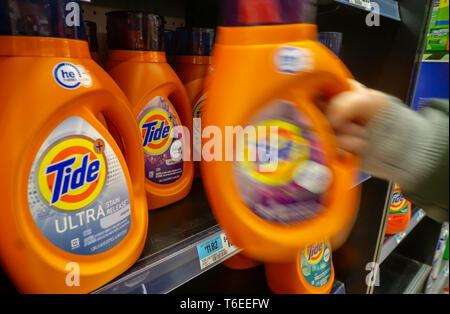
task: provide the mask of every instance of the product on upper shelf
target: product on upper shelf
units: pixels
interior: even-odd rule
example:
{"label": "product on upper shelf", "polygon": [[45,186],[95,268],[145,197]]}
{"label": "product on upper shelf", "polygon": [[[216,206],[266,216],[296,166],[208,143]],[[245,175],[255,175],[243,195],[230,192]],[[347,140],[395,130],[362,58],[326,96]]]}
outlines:
{"label": "product on upper shelf", "polygon": [[387,223],[385,233],[388,235],[399,233],[405,231],[407,228],[410,220],[411,214],[411,202],[405,199],[401,193],[400,187],[396,184],[395,184]]}
{"label": "product on upper shelf", "polygon": [[193,164],[190,154],[190,136],[185,133],[184,126],[191,134],[192,130],[192,120],[191,107],[184,86],[174,71],[166,61],[163,42],[163,24],[160,16],[146,12],[132,11],[114,11],[107,13],[108,56],[106,68],[109,73],[121,88],[129,100],[138,125],[144,151],[143,156],[145,163],[145,185],[149,209],[154,209],[162,207],[184,198],[188,193],[191,187],[193,179]]}
{"label": "product on upper shelf", "polygon": [[[2,112],[0,119],[3,134],[0,145],[9,151],[1,156],[0,184],[2,209],[0,213],[0,265],[20,293],[88,293],[104,285],[129,268],[139,257],[146,239],[148,216],[143,176],[144,166],[142,158],[143,151],[138,129],[127,99],[115,82],[91,58],[82,20],[80,1],[72,1],[66,6],[66,1],[0,0],[0,72],[7,74],[0,85]],[[123,139],[124,155],[102,121],[103,117],[112,122]]]}
{"label": "product on upper shelf", "polygon": [[193,156],[195,163],[195,177],[201,176],[200,171],[200,165],[202,141],[201,138],[202,131],[201,122],[203,118],[204,110],[203,106],[207,98],[206,88],[205,83],[207,76],[211,70],[211,54],[214,42],[215,34],[214,29],[204,28],[194,28],[190,29],[180,28],[175,32],[176,50],[175,69],[186,89],[192,109],[193,123],[193,132],[200,136],[193,136]]}
{"label": "product on upper shelf", "polygon": [[359,188],[353,186],[359,165],[358,159],[351,155],[342,156],[338,152],[335,136],[325,117],[315,104],[319,95],[332,96],[349,89],[348,79],[350,73],[336,56],[317,41],[317,27],[311,23],[315,18],[315,1],[270,0],[222,1],[225,26],[219,27],[214,52],[213,69],[208,80],[206,115],[202,121],[203,127],[212,127],[225,136],[231,127],[243,131],[235,133],[236,140],[225,140],[219,148],[214,147],[215,158],[210,161],[202,160],[202,178],[210,205],[218,222],[230,238],[231,242],[245,252],[245,256],[263,262],[280,263],[293,262],[298,254],[298,250],[325,238],[331,239],[353,223],[357,207]]}
{"label": "product on upper shelf", "polygon": [[97,29],[97,25],[96,23],[91,21],[85,20],[84,22],[85,24],[87,40],[89,44],[89,51],[90,49],[92,59],[98,63],[100,65],[101,65],[101,61],[98,48]]}
{"label": "product on upper shelf", "polygon": [[281,294],[327,294],[331,291],[334,280],[334,267],[332,261],[332,250],[328,241],[324,240],[312,245],[298,251],[298,256],[294,262],[286,263],[265,263],[265,270],[267,283],[269,287],[274,293]]}
{"label": "product on upper shelf", "polygon": [[434,280],[437,279],[439,273],[446,248],[446,243],[448,239],[449,230],[449,226],[447,222],[445,222],[442,227],[441,230],[440,236],[437,244],[435,253],[432,264],[432,268],[430,273],[430,277]]}

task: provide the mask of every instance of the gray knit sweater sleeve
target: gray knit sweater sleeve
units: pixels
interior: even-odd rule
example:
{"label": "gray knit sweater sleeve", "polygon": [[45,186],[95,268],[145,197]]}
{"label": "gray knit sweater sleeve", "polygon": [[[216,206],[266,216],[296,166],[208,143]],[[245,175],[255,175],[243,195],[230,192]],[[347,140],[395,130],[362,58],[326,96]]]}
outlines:
{"label": "gray knit sweater sleeve", "polygon": [[420,112],[416,112],[408,108],[399,99],[391,97],[391,106],[387,106],[368,124],[369,142],[369,149],[363,157],[363,170],[375,176],[396,182],[400,187],[406,198],[424,209],[431,218],[440,221],[448,220],[449,158],[449,100],[432,100],[428,106]]}

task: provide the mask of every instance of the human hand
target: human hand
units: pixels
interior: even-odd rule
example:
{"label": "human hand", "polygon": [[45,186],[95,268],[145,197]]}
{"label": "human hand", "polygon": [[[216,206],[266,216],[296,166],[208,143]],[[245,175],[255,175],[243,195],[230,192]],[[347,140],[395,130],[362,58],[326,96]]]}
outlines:
{"label": "human hand", "polygon": [[363,155],[366,151],[369,145],[368,140],[368,133],[366,127],[369,122],[373,119],[380,110],[389,105],[389,100],[388,96],[381,92],[368,88],[361,84],[353,80],[348,80],[351,85],[351,90],[339,94],[331,98],[324,107],[325,114],[336,135],[338,147],[345,151],[359,155]]}

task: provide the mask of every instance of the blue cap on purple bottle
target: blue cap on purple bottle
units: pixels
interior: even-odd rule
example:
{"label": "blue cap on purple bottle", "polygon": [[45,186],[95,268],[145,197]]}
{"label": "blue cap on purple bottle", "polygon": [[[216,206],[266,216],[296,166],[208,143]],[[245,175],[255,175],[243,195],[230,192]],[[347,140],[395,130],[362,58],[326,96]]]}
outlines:
{"label": "blue cap on purple bottle", "polygon": [[79,0],[0,0],[0,35],[23,36],[52,37],[74,39],[86,40],[84,25],[82,17],[82,12],[81,5]]}
{"label": "blue cap on purple bottle", "polygon": [[317,4],[315,0],[222,0],[222,26],[242,26],[263,25],[286,24],[309,23],[315,23]]}

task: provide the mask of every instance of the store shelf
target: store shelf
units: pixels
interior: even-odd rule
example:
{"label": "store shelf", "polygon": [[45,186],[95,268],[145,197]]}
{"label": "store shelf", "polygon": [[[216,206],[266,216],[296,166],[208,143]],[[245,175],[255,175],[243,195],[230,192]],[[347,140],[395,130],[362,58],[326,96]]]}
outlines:
{"label": "store shelf", "polygon": [[380,257],[379,264],[383,263],[383,262],[403,240],[417,225],[426,215],[425,211],[417,208],[413,210],[411,215],[411,219],[407,228],[405,231],[394,235],[388,236],[385,238],[381,252]]}
{"label": "store shelf", "polygon": [[207,241],[221,236],[223,232],[217,224],[210,208],[200,180],[195,179],[190,194],[183,200],[167,207],[149,212],[149,231],[147,241],[141,256],[133,267],[111,282],[93,293],[139,293],[143,291],[147,293],[166,293],[183,284],[238,252],[236,251],[217,250],[218,254],[210,256],[209,260],[210,264],[205,267],[201,267],[197,246]]}
{"label": "store shelf", "polygon": [[394,20],[401,21],[399,10],[398,2],[395,0],[378,0],[374,1],[366,0],[333,0],[336,2],[340,3],[361,9],[366,11],[370,11],[370,3],[372,2],[377,3],[379,7],[380,15]]}
{"label": "store shelf", "polygon": [[431,270],[431,266],[419,262],[399,254],[392,253],[380,267],[379,285],[374,288],[374,293],[379,294],[414,294],[422,292],[426,280]]}
{"label": "store shelf", "polygon": [[438,277],[434,280],[430,278],[428,279],[426,293],[429,294],[438,294],[443,293],[444,289],[448,286],[449,282],[449,261],[445,259],[442,263]]}
{"label": "store shelf", "polygon": [[[223,265],[219,265],[204,273],[182,286],[172,291],[173,294],[178,294],[182,295],[187,294],[239,294],[250,295],[255,294],[260,295],[273,294],[273,293],[268,286],[265,277],[264,265],[262,265],[246,270],[233,270],[228,268]],[[346,293],[344,284],[336,279],[330,293],[331,294],[344,294]]]}

